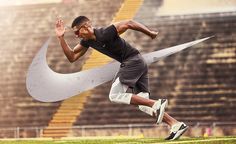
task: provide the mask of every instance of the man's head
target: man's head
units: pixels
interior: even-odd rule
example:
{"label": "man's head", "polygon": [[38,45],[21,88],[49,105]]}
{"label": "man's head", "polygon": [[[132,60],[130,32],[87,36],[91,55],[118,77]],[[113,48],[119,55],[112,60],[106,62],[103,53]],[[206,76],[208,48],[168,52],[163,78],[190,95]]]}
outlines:
{"label": "man's head", "polygon": [[74,19],[71,26],[76,36],[80,38],[86,39],[90,39],[92,37],[93,33],[93,29],[91,23],[91,21],[85,16],[78,16],[78,17]]}

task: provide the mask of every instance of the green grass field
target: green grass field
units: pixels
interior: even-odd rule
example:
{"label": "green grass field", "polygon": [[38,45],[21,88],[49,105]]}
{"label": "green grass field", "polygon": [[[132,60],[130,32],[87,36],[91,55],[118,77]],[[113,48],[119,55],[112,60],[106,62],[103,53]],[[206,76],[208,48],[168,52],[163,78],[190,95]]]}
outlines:
{"label": "green grass field", "polygon": [[181,138],[180,140],[172,141],[164,141],[163,139],[155,138],[125,138],[119,137],[121,138],[82,138],[72,139],[52,140],[36,140],[32,139],[24,140],[0,140],[0,144],[162,144],[164,143],[169,144],[167,143],[174,144],[236,144],[236,137],[219,137],[199,138]]}

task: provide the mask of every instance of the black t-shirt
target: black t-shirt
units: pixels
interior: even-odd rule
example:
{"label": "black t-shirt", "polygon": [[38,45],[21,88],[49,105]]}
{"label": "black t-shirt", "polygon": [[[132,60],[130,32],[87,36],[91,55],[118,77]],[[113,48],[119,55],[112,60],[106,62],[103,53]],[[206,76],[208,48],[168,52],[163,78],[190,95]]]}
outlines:
{"label": "black t-shirt", "polygon": [[131,46],[123,39],[119,36],[116,29],[114,25],[111,25],[106,28],[94,29],[95,37],[96,35],[96,40],[81,40],[80,44],[85,47],[87,48],[91,47],[104,54],[120,62],[122,62],[128,58],[133,56],[139,54],[139,51]]}

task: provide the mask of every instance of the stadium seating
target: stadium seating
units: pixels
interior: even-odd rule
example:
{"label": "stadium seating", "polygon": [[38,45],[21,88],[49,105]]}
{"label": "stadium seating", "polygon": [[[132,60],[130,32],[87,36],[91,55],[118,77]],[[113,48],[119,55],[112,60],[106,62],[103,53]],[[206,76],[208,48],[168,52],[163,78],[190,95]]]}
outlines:
{"label": "stadium seating", "polygon": [[[0,16],[3,20],[0,27],[2,32],[1,34],[1,58],[0,62],[1,68],[1,78],[0,82],[1,86],[1,114],[0,127],[37,126],[46,126],[50,119],[53,114],[56,110],[60,104],[60,102],[56,103],[41,103],[34,100],[29,96],[26,90],[25,83],[26,76],[28,67],[31,61],[37,50],[41,47],[43,43],[49,36],[52,30],[47,27],[53,24],[53,18],[48,14],[52,12],[54,5],[50,4],[45,5],[14,6],[5,7],[1,8],[1,12]],[[59,71],[58,65],[53,65],[55,70]],[[54,60],[54,58],[48,58],[51,64]],[[57,51],[55,55],[59,55],[57,54],[61,51]],[[50,55],[53,57],[51,52]]]}
{"label": "stadium seating", "polygon": [[[215,122],[234,122],[236,119],[234,110],[236,97],[235,85],[236,81],[235,76],[236,58],[235,54],[236,48],[235,38],[235,33],[236,13],[225,13],[197,14],[177,16],[167,16],[157,17],[157,5],[159,5],[156,0],[145,1],[135,18],[139,22],[143,23],[149,27],[160,32],[157,40],[153,40],[141,33],[130,31],[126,34],[125,39],[142,52],[145,53],[180,44],[201,38],[214,35],[215,37],[203,43],[198,45],[193,48],[168,57],[149,67],[151,94],[151,98],[155,99],[162,98],[168,98],[170,103],[167,112],[179,120],[189,123],[206,122],[210,123]],[[84,110],[74,125],[93,125],[116,124],[147,123],[152,124],[154,119],[138,111],[136,107],[119,104],[110,103],[108,96],[111,82],[96,88],[86,104]]]}
{"label": "stadium seating", "polygon": [[[143,4],[138,13],[134,19],[146,25],[151,28],[160,32],[157,39],[153,40],[139,32],[128,31],[124,38],[143,53],[147,53],[194,40],[205,37],[215,35],[215,37],[190,49],[166,58],[150,66],[149,71],[151,94],[151,98],[155,99],[162,98],[168,98],[170,103],[167,112],[179,120],[189,123],[206,122],[210,123],[215,122],[232,122],[236,121],[235,113],[236,91],[236,77],[235,73],[236,63],[236,34],[235,30],[236,22],[236,13],[233,12],[174,16],[165,16],[159,17],[157,13],[162,1],[152,0],[144,0]],[[36,53],[49,36],[53,36],[52,37],[47,57],[48,64],[54,71],[62,73],[68,73],[80,71],[82,66],[89,57],[90,52],[78,61],[72,64],[68,62],[59,45],[54,33],[54,23],[57,15],[61,15],[67,25],[70,26],[72,19],[78,15],[88,15],[93,21],[95,26],[105,26],[109,24],[123,0],[120,0],[115,4],[108,0],[95,1],[91,0],[82,0],[77,2],[65,4],[59,3],[19,6],[1,7],[0,14],[1,21],[0,26],[1,33],[0,46],[1,57],[0,62],[0,103],[1,107],[0,114],[0,128],[19,127],[42,127],[47,126],[60,106],[62,102],[48,103],[42,103],[32,99],[26,91],[25,82],[28,67]],[[139,111],[136,107],[120,104],[111,103],[108,97],[111,81],[94,89],[91,96],[88,98],[83,111],[77,118],[73,125],[94,125],[117,124],[151,124],[156,120]],[[75,45],[78,41],[74,36],[72,32],[68,31],[65,38],[69,40],[71,46]],[[33,137],[37,134],[34,131],[30,132],[20,131],[20,137]],[[15,133],[11,131],[7,132],[1,129],[0,132],[0,137],[11,137]]]}
{"label": "stadium seating", "polygon": [[[1,46],[0,51],[1,51],[0,70],[1,77],[0,78],[0,102],[2,107],[0,113],[1,117],[0,122],[0,127],[25,127],[29,126],[32,127],[37,126],[42,127],[46,127],[62,102],[48,103],[42,103],[35,100],[27,93],[25,85],[27,70],[34,56],[39,49],[48,38],[50,35],[52,37],[47,56],[47,60],[50,67],[55,71],[61,73],[68,73],[80,71],[83,64],[90,54],[89,52],[82,58],[78,61],[72,64],[67,60],[54,34],[54,26],[57,15],[61,16],[67,26],[70,26],[73,19],[79,15],[85,15],[92,19],[95,26],[105,26],[109,24],[113,16],[119,7],[122,1],[117,1],[116,6],[108,0],[96,1],[87,0],[86,2],[82,1],[64,4],[64,3],[39,4],[33,5],[12,6],[2,7],[0,13],[0,17],[2,20],[0,26],[2,33],[0,34],[1,38],[0,42]],[[74,36],[72,31],[68,30],[65,37],[69,41],[69,45],[74,46],[78,41]],[[7,137],[2,130],[2,134],[0,131],[0,137]],[[91,7],[96,7],[96,9],[91,10]]]}

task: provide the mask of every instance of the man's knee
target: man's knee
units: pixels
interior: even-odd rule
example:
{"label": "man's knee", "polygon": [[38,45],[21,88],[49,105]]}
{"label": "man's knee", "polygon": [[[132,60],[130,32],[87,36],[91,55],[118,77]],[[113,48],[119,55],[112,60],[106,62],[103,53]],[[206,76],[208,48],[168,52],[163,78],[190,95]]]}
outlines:
{"label": "man's knee", "polygon": [[130,104],[131,99],[132,95],[133,94],[127,93],[110,93],[109,96],[110,101],[113,102],[117,103]]}
{"label": "man's knee", "polygon": [[131,99],[132,95],[133,94],[127,93],[126,92],[126,91],[128,87],[128,86],[125,85],[120,82],[119,77],[118,77],[112,85],[111,90],[109,96],[110,101],[118,103],[130,104]]}

